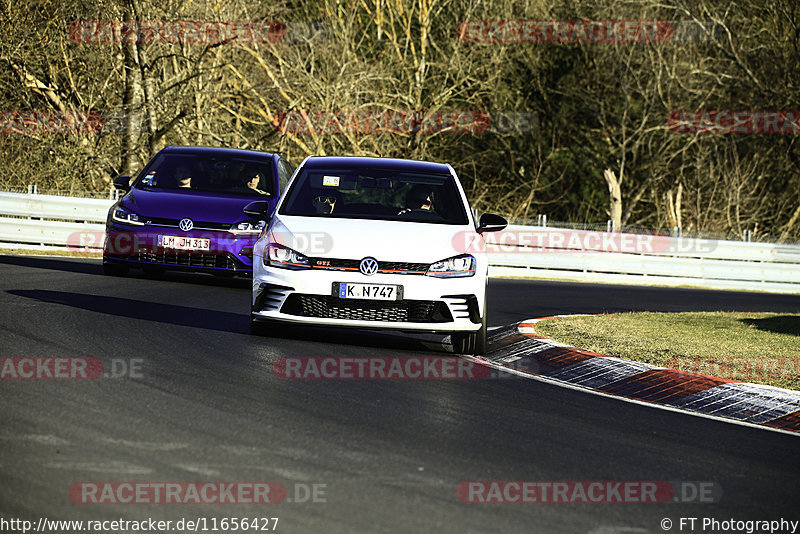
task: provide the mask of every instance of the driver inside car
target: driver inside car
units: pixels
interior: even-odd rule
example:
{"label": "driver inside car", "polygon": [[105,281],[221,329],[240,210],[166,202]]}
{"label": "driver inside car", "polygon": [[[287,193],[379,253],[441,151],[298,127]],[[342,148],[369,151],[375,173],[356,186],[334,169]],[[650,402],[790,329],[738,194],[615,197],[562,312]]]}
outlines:
{"label": "driver inside car", "polygon": [[407,192],[405,202],[406,208],[400,211],[398,215],[414,211],[421,211],[434,212],[433,207],[433,192],[431,188],[423,184],[416,184]]}

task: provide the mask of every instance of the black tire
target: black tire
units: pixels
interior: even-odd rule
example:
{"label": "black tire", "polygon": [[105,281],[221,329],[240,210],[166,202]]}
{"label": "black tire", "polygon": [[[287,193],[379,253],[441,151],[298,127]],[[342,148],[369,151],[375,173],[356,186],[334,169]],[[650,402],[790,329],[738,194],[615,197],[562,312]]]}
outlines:
{"label": "black tire", "polygon": [[159,278],[163,276],[165,271],[163,268],[159,267],[146,265],[142,267],[142,270],[145,275],[152,278]]}
{"label": "black tire", "polygon": [[114,263],[110,263],[104,262],[102,265],[104,274],[110,276],[123,276],[128,274],[129,270],[129,266]]}
{"label": "black tire", "polygon": [[274,334],[276,327],[275,323],[271,321],[267,320],[259,319],[255,319],[251,314],[250,321],[249,331],[251,335],[262,336],[269,336]]}
{"label": "black tire", "polygon": [[487,339],[486,307],[484,304],[484,311],[481,323],[481,328],[474,332],[463,333],[461,332],[455,332],[451,334],[453,353],[475,355],[482,355],[486,353]]}

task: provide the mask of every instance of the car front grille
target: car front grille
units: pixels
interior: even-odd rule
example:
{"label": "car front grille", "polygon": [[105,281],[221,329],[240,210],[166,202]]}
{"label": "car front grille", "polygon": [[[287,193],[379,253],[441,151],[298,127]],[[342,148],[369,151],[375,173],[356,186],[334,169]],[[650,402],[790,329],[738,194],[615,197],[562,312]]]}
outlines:
{"label": "car front grille", "polygon": [[[424,263],[400,262],[390,262],[378,261],[378,273],[387,274],[398,274],[421,275],[425,274],[430,266],[430,264]],[[352,271],[358,271],[361,260],[347,259],[313,258],[309,258],[312,268],[327,270]]]}
{"label": "car front grille", "polygon": [[[154,226],[170,228],[179,228],[180,219],[158,218],[154,217],[144,217],[145,226]],[[193,230],[229,230],[232,225],[229,223],[223,223],[203,221],[193,221]]]}
{"label": "car front grille", "polygon": [[227,269],[241,269],[241,267],[231,254],[209,253],[188,253],[182,251],[178,253],[154,253],[140,250],[137,256],[133,256],[129,259],[136,261],[180,266]]}
{"label": "car front grille", "polygon": [[356,299],[343,299],[332,296],[293,294],[286,299],[281,311],[287,314],[308,317],[350,320],[398,322],[424,322],[439,323],[450,322],[453,320],[446,303],[439,301],[409,300],[387,301],[376,301]]}

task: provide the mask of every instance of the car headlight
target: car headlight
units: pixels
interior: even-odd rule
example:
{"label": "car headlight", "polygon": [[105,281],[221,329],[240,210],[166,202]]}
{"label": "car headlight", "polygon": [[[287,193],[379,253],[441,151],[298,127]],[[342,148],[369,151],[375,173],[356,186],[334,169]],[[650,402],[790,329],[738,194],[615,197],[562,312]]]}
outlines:
{"label": "car headlight", "polygon": [[300,269],[307,269],[311,268],[308,258],[290,248],[274,243],[269,243],[263,257],[264,266],[271,266],[297,270]]}
{"label": "car headlight", "polygon": [[476,259],[471,255],[460,255],[433,263],[429,268],[425,275],[430,276],[443,278],[460,277],[467,277],[474,276],[476,271]]}
{"label": "car headlight", "polygon": [[260,233],[264,228],[267,222],[263,220],[258,221],[247,221],[238,223],[231,226],[230,232],[235,233],[254,233],[252,234]]}
{"label": "car headlight", "polygon": [[141,219],[139,215],[133,212],[121,207],[115,207],[112,213],[112,220],[120,223],[140,226],[145,224],[139,219]]}

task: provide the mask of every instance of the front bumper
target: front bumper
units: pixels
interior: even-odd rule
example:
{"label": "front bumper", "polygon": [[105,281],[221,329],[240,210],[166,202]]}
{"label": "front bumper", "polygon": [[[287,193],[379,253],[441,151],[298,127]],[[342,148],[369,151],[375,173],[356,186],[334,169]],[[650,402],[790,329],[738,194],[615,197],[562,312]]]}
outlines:
{"label": "front bumper", "polygon": [[[436,332],[467,332],[480,330],[486,284],[486,274],[460,278],[437,278],[420,275],[378,274],[367,276],[357,272],[329,271],[314,269],[297,271],[256,265],[253,281],[252,318],[312,325]],[[403,286],[402,300],[389,301],[339,298],[335,293],[334,285],[343,282]]]}
{"label": "front bumper", "polygon": [[[171,270],[206,272],[224,272],[247,275],[252,274],[252,253],[253,247],[258,238],[258,234],[234,234],[229,232],[201,231],[193,231],[185,232],[171,228],[156,229],[152,228],[143,229],[139,227],[129,228],[107,227],[105,238],[103,258],[104,263],[115,263],[138,267],[151,266]],[[159,237],[164,235],[208,239],[210,243],[209,250],[199,251],[178,250],[159,246]]]}

